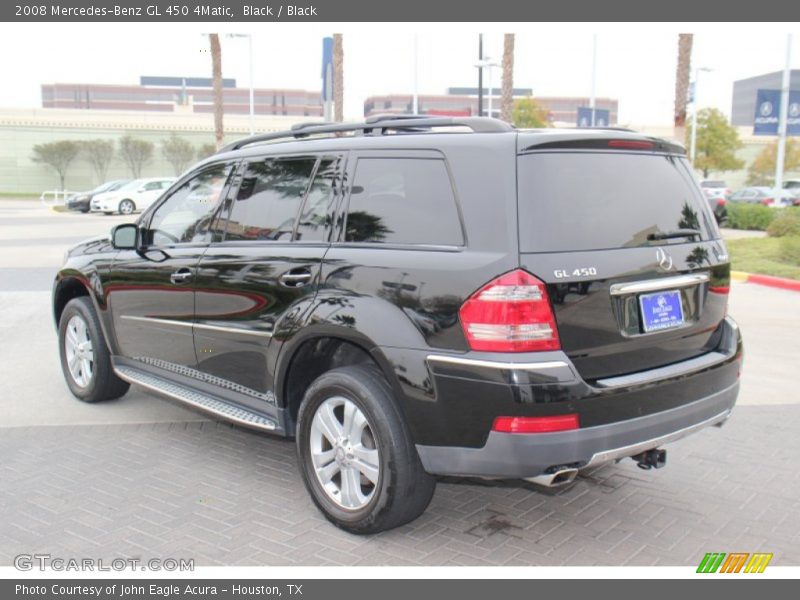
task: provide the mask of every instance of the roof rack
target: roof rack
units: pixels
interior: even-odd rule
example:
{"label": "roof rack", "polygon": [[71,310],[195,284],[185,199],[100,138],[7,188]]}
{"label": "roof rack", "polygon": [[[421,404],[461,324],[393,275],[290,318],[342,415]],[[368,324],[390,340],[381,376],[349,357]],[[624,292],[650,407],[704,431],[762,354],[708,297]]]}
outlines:
{"label": "roof rack", "polygon": [[283,139],[302,139],[313,135],[352,132],[358,135],[382,135],[390,131],[407,132],[418,132],[441,127],[467,127],[475,133],[490,133],[514,131],[510,125],[497,119],[485,117],[430,117],[411,115],[377,115],[367,119],[362,123],[345,124],[341,123],[299,123],[287,131],[259,134],[238,141],[226,146],[218,152],[222,153],[237,150],[252,144]]}

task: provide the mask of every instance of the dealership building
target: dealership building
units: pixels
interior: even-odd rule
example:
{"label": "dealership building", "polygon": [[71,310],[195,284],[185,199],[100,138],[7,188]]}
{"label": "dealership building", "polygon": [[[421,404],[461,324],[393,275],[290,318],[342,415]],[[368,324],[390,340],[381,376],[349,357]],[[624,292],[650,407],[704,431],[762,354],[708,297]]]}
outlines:
{"label": "dealership building", "polygon": [[[451,87],[443,95],[418,95],[418,113],[425,115],[450,116],[475,116],[479,115],[478,104],[478,88]],[[535,96],[535,101],[546,110],[552,124],[574,126],[577,122],[578,107],[590,107],[590,97],[559,97]],[[369,96],[364,103],[364,116],[368,117],[379,114],[413,114],[413,94],[391,94],[379,96]],[[609,98],[596,98],[595,108],[609,111],[610,125],[616,125],[618,121],[618,100]],[[501,109],[501,97],[499,88],[492,88],[492,116],[498,117]],[[515,100],[534,96],[531,88],[514,88],[513,93]],[[483,114],[488,115],[488,89],[484,89],[483,102]]]}
{"label": "dealership building", "polygon": [[[46,108],[164,112],[213,113],[213,86],[211,78],[183,77],[140,76],[139,85],[117,85],[89,83],[62,83],[42,84],[41,89],[42,106]],[[288,89],[273,89],[255,88],[254,93],[254,111],[256,115],[271,115],[301,117],[322,117],[323,109],[320,92]],[[237,80],[225,78],[223,82],[224,114],[250,114],[250,88],[237,87]]]}
{"label": "dealership building", "polygon": [[[783,71],[765,74],[749,78],[735,81],[733,87],[731,118],[731,125],[738,127],[747,127],[752,128],[754,124],[757,93],[759,89],[772,90],[781,90]],[[795,69],[790,72],[790,91],[800,91],[800,70]]]}

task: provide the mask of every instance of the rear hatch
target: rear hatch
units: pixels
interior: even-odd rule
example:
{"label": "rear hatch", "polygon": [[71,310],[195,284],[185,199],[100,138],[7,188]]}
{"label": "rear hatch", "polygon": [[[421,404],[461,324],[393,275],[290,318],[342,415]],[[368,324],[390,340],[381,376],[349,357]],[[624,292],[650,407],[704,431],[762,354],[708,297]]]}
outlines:
{"label": "rear hatch", "polygon": [[520,265],[548,285],[562,347],[586,381],[643,371],[686,360],[713,350],[718,344],[726,311],[730,269],[728,258],[713,216],[683,154],[675,146],[643,138],[601,139],[595,135],[584,143],[579,140],[524,147],[522,134],[518,163]]}

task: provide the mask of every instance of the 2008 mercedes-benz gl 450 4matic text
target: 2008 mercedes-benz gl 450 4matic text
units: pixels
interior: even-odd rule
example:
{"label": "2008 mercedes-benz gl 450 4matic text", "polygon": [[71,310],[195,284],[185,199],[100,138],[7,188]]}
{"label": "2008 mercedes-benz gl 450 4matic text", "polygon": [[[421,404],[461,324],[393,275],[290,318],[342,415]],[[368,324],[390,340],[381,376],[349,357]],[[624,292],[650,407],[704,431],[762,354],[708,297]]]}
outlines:
{"label": "2008 mercedes-benz gl 450 4matic text", "polygon": [[110,236],[73,247],[54,284],[53,304],[64,376],[73,394],[88,403],[122,396],[132,383],[242,425],[295,439],[304,482],[318,508],[335,524],[354,533],[373,533],[408,522],[424,512],[433,494],[436,475],[529,479],[548,486],[569,483],[581,469],[631,456],[645,469],[665,464],[663,445],[728,418],[738,392],[743,347],[736,323],[727,315],[730,263],[716,223],[679,145],[623,130],[516,130],[495,119],[378,117],[359,124],[302,124],[287,132],[256,136],[235,143],[191,169],[133,224],[118,225]]}

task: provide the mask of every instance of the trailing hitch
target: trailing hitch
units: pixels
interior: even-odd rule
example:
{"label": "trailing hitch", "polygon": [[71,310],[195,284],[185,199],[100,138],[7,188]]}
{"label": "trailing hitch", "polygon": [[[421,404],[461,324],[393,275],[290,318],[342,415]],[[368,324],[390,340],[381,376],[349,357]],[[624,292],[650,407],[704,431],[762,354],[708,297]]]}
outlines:
{"label": "trailing hitch", "polygon": [[632,459],[636,461],[639,468],[647,470],[654,468],[658,469],[664,467],[666,464],[667,451],[663,449],[652,449],[631,457]]}

